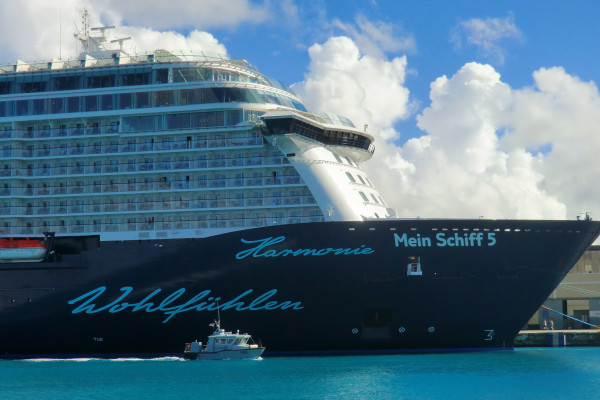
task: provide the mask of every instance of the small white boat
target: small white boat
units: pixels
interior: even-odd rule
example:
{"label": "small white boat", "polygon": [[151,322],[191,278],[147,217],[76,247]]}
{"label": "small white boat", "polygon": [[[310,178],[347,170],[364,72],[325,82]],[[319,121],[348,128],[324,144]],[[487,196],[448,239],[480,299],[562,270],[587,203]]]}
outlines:
{"label": "small white boat", "polygon": [[250,334],[244,333],[239,333],[239,329],[236,333],[226,331],[220,327],[220,321],[215,321],[215,323],[209,325],[217,327],[213,334],[209,336],[207,344],[203,346],[202,342],[194,341],[186,344],[183,356],[185,359],[196,360],[216,360],[239,359],[258,359],[266,348],[254,343]]}

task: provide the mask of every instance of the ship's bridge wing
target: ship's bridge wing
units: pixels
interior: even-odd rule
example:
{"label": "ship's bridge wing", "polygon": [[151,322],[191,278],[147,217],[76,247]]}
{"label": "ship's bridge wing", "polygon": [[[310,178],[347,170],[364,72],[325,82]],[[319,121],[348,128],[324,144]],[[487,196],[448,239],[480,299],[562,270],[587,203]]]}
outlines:
{"label": "ship's bridge wing", "polygon": [[291,111],[274,111],[263,114],[262,119],[265,123],[269,135],[287,135],[291,134],[298,135],[334,148],[337,152],[348,155],[360,162],[368,159],[374,154],[374,138],[370,135],[355,128],[347,125],[328,123],[323,118],[319,118],[311,114],[304,115],[303,113]]}

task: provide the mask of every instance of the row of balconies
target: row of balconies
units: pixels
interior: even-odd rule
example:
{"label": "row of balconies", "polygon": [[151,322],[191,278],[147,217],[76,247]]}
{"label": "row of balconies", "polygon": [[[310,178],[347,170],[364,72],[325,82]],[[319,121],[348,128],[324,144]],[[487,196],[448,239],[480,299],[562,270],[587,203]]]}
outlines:
{"label": "row of balconies", "polygon": [[210,160],[203,159],[191,160],[186,159],[154,161],[153,159],[147,160],[136,160],[130,163],[126,159],[112,161],[122,161],[121,163],[115,162],[97,162],[86,164],[79,162],[74,165],[66,166],[47,165],[35,168],[33,166],[26,168],[11,168],[10,164],[0,170],[0,176],[31,177],[36,176],[40,177],[53,176],[116,173],[161,171],[195,169],[210,169],[233,168],[290,164],[290,162],[283,156],[248,156],[250,157],[232,158],[226,158]]}
{"label": "row of balconies", "polygon": [[309,217],[271,217],[251,218],[221,219],[168,222],[160,221],[154,221],[149,218],[146,222],[126,223],[112,223],[105,221],[93,223],[51,224],[47,223],[41,226],[32,226],[31,224],[23,226],[7,227],[0,227],[0,235],[25,235],[42,234],[49,231],[55,232],[59,234],[79,233],[96,234],[103,232],[160,231],[166,231],[176,229],[250,228],[273,225],[292,224],[307,222],[321,222],[325,219],[321,216],[311,216]]}
{"label": "row of balconies", "polygon": [[118,121],[106,124],[92,123],[87,125],[81,124],[70,126],[64,125],[57,128],[52,128],[48,125],[43,127],[29,127],[25,129],[6,127],[4,129],[0,129],[0,139],[13,138],[43,138],[58,137],[75,136],[90,135],[111,134],[118,133]]}
{"label": "row of balconies", "polygon": [[265,207],[312,205],[316,203],[312,196],[272,196],[261,198],[237,198],[205,200],[163,200],[159,199],[150,201],[126,201],[120,202],[75,204],[33,205],[5,207],[0,207],[0,215],[5,216],[51,215],[74,214],[111,213],[162,210],[194,210],[226,208]]}
{"label": "row of balconies", "polygon": [[183,140],[148,143],[144,141],[137,143],[120,143],[116,144],[87,142],[61,146],[40,145],[35,148],[33,146],[21,147],[14,145],[9,148],[2,148],[2,158],[24,158],[55,157],[71,155],[84,155],[115,154],[139,152],[151,152],[173,150],[183,150],[217,148],[226,148],[252,146],[262,146],[262,139],[258,137],[249,137],[247,138],[217,139],[207,139],[187,141],[185,138]]}
{"label": "row of balconies", "polygon": [[179,180],[110,184],[102,184],[96,185],[89,182],[83,185],[73,184],[66,186],[18,187],[12,188],[8,187],[4,188],[0,188],[0,196],[40,196],[63,195],[93,194],[110,193],[124,193],[144,191],[169,190],[180,190],[222,188],[232,188],[260,186],[287,185],[299,185],[303,183],[299,176],[284,176],[280,178],[247,178],[205,179],[187,180],[183,178]]}

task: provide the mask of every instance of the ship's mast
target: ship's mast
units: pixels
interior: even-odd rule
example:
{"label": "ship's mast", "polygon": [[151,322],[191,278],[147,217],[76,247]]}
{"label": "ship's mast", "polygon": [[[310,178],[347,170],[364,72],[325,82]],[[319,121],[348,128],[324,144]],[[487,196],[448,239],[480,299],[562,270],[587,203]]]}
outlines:
{"label": "ship's mast", "polygon": [[[84,53],[92,53],[105,50],[102,44],[107,41],[106,31],[116,28],[114,26],[98,27],[90,28],[89,19],[89,15],[87,9],[84,9],[84,12],[82,16],[82,30],[74,34],[75,38],[81,42],[83,47]],[[89,31],[99,31],[101,36],[92,36]],[[122,42],[120,42],[121,46]]]}

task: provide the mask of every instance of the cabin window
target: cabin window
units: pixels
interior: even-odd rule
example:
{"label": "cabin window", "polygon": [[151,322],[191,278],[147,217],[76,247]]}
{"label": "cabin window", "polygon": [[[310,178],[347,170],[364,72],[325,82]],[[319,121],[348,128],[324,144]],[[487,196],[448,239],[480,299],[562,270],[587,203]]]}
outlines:
{"label": "cabin window", "polygon": [[11,93],[12,82],[0,82],[0,94],[7,94]]}
{"label": "cabin window", "polygon": [[84,97],[85,105],[85,111],[97,111],[98,108],[97,103],[97,97],[95,96],[86,96]]}
{"label": "cabin window", "polygon": [[107,94],[109,95],[104,95],[100,96],[101,102],[101,109],[104,110],[112,110],[113,108],[113,95],[111,94]]}
{"label": "cabin window", "polygon": [[102,76],[89,76],[87,79],[87,88],[100,88],[111,87],[115,86],[115,79],[116,75],[106,75]]}
{"label": "cabin window", "polygon": [[120,105],[120,109],[128,109],[133,108],[133,104],[132,93],[124,93],[119,95]]}
{"label": "cabin window", "polygon": [[21,92],[24,93],[42,92],[46,90],[46,82],[26,82],[21,84]]}
{"label": "cabin window", "polygon": [[150,106],[150,93],[146,92],[140,92],[142,93],[137,93],[135,94],[136,98],[136,107],[139,108],[146,108]]}
{"label": "cabin window", "polygon": [[50,112],[53,113],[63,113],[64,111],[63,102],[63,98],[54,98],[50,100],[51,109]]}
{"label": "cabin window", "polygon": [[80,102],[79,97],[68,97],[67,100],[67,111],[68,113],[79,112],[80,110]]}
{"label": "cabin window", "polygon": [[52,85],[54,90],[58,91],[79,89],[79,76],[63,76],[61,77],[56,77],[51,80]]}
{"label": "cabin window", "polygon": [[169,70],[166,68],[162,69],[158,69],[154,72],[156,72],[156,83],[168,83]]}
{"label": "cabin window", "polygon": [[140,85],[148,84],[150,81],[150,72],[136,72],[138,73],[121,74],[121,81],[123,86],[127,86]]}
{"label": "cabin window", "polygon": [[36,99],[32,100],[32,112],[34,115],[45,114],[45,107],[46,103],[44,99]]}

